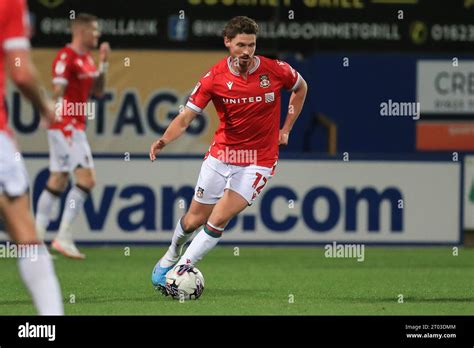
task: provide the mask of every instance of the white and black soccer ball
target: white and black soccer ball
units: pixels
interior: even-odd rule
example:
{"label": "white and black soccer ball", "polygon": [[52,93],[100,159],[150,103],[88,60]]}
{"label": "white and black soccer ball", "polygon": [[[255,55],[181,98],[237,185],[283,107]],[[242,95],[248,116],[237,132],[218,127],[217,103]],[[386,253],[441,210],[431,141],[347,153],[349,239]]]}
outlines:
{"label": "white and black soccer ball", "polygon": [[204,278],[201,272],[195,267],[184,264],[182,265],[177,265],[166,274],[166,292],[175,299],[182,300],[198,299],[202,295],[204,288]]}

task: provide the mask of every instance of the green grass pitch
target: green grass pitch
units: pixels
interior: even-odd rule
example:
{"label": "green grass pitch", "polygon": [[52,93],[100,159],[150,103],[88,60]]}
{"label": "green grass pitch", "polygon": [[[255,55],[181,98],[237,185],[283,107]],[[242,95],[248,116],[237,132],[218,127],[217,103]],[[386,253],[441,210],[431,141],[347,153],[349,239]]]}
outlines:
{"label": "green grass pitch", "polygon": [[[355,259],[325,258],[323,247],[259,247],[241,246],[237,257],[233,247],[221,246],[212,251],[197,267],[204,273],[206,287],[200,300],[181,303],[154,291],[150,282],[150,273],[156,261],[166,250],[162,247],[130,246],[130,255],[126,256],[125,247],[84,247],[80,249],[88,255],[85,261],[68,260],[59,255],[55,260],[56,270],[62,286],[66,314],[71,315],[463,315],[474,314],[474,248],[459,248],[459,256],[453,256],[453,247],[365,247],[365,261],[359,262]],[[35,313],[27,292],[20,280],[15,259],[2,259],[0,270],[0,315],[30,315]]]}

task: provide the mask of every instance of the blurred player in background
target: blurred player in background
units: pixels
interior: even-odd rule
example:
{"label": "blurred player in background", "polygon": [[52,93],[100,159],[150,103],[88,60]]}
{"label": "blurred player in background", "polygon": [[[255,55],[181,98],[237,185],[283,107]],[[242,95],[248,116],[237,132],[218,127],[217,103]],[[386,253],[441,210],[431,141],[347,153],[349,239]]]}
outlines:
{"label": "blurred player in background", "polygon": [[50,256],[44,244],[39,241],[36,234],[33,218],[30,211],[29,190],[29,181],[23,161],[14,141],[12,132],[7,125],[7,119],[6,108],[4,104],[5,84],[5,72],[7,72],[17,87],[33,104],[40,112],[46,123],[54,120],[54,104],[41,93],[36,70],[32,63],[29,50],[29,27],[25,0],[0,0],[0,217],[4,220],[7,231],[19,248],[36,247],[37,256],[29,252],[29,256],[19,257],[18,262],[21,276],[33,298],[34,303],[40,315],[63,315],[63,306],[61,292]]}
{"label": "blurred player in background", "polygon": [[53,63],[53,74],[54,96],[56,103],[56,111],[61,117],[49,127],[48,136],[50,155],[50,175],[45,188],[40,196],[37,207],[36,222],[39,235],[44,238],[54,206],[58,204],[61,196],[67,186],[71,171],[75,176],[75,184],[68,193],[58,235],[53,241],[51,247],[65,256],[77,259],[84,259],[85,255],[79,252],[74,242],[70,226],[82,208],[85,201],[95,185],[95,171],[90,147],[85,133],[86,119],[94,116],[86,113],[91,104],[86,106],[90,94],[99,97],[103,94],[110,50],[109,44],[105,42],[100,45],[99,54],[99,70],[95,65],[90,51],[97,47],[100,34],[97,17],[89,14],[78,14],[71,24],[72,42],[59,51]]}
{"label": "blurred player in background", "polygon": [[[165,293],[165,274],[176,264],[194,265],[206,255],[218,242],[228,222],[253,202],[274,173],[280,145],[286,145],[293,125],[300,113],[303,106],[307,90],[307,85],[303,78],[287,63],[255,55],[258,26],[251,18],[239,16],[230,20],[225,27],[223,33],[225,46],[229,49],[229,56],[223,59],[211,68],[197,84],[189,99],[184,110],[171,122],[163,136],[150,146],[150,160],[155,160],[157,154],[168,144],[182,135],[193,120],[212,100],[220,119],[220,123],[208,152],[202,165],[192,202],[187,212],[178,222],[168,251],[157,263],[152,273],[152,284]],[[292,91],[289,110],[283,126],[280,130],[280,92],[282,88]],[[191,236],[202,224],[204,228],[196,236],[180,259],[182,248]]]}

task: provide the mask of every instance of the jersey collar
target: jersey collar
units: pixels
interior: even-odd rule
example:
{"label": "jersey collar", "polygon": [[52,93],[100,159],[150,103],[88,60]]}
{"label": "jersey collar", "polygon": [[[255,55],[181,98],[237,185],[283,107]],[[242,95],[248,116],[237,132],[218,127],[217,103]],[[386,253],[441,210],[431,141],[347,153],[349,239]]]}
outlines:
{"label": "jersey collar", "polygon": [[81,52],[77,50],[72,47],[71,43],[68,43],[66,46],[71,50],[77,54],[77,55],[81,56],[85,56],[87,54],[87,50],[86,52]]}
{"label": "jersey collar", "polygon": [[[240,76],[240,73],[233,70],[231,66],[232,60],[230,56],[229,56],[227,60],[227,62],[228,68],[231,73],[236,76]],[[258,56],[255,56],[255,62],[256,62],[254,66],[251,70],[249,70],[248,74],[251,74],[257,70],[260,64],[260,60]]]}

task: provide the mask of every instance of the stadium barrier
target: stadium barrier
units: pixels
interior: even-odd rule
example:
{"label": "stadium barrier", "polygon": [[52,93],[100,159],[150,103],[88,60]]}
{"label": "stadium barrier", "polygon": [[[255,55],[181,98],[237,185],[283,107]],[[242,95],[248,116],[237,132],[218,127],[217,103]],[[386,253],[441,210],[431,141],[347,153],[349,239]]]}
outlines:
{"label": "stadium barrier", "polygon": [[[395,245],[412,244],[462,244],[461,184],[462,176],[462,161],[424,159],[382,159],[371,156],[363,159],[347,158],[348,161],[300,156],[292,159],[284,158],[279,162],[276,173],[255,203],[230,223],[223,239],[223,243],[304,244],[324,244],[332,241]],[[72,228],[78,241],[102,243],[168,243],[178,218],[184,213],[193,194],[202,159],[194,156],[164,156],[152,164],[145,155],[132,157],[96,155],[95,160],[98,176],[98,184]],[[31,181],[34,208],[48,176],[48,156],[27,156],[26,161]],[[55,231],[59,226],[60,218],[57,213],[49,228]],[[47,241],[55,234],[48,233]]]}

